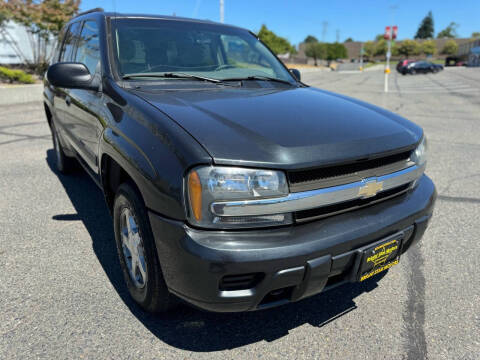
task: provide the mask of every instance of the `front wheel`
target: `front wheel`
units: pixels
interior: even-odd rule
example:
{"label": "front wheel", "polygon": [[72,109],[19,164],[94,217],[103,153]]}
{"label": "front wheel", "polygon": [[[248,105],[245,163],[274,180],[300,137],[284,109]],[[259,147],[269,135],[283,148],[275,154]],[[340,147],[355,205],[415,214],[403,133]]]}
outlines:
{"label": "front wheel", "polygon": [[116,244],[121,267],[128,290],[132,298],[145,310],[153,313],[164,312],[172,308],[175,302],[173,296],[169,292],[165,283],[156,251],[154,239],[143,200],[137,189],[129,183],[123,183],[119,188],[115,198],[113,215]]}

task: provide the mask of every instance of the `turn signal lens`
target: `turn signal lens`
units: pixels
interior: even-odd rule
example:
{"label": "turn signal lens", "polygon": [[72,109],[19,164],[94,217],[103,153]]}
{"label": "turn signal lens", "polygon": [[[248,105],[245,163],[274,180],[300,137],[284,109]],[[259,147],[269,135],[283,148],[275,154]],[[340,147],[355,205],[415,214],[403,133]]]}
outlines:
{"label": "turn signal lens", "polygon": [[202,188],[200,179],[198,174],[196,171],[192,171],[189,176],[188,180],[189,198],[192,211],[195,218],[199,222],[202,218]]}

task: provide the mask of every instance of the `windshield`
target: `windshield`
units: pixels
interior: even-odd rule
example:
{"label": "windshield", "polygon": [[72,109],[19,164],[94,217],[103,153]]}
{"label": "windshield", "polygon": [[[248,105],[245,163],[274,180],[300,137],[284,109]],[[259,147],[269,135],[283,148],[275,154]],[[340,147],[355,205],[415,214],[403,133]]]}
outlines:
{"label": "windshield", "polygon": [[[177,20],[147,19],[117,19],[112,19],[112,25],[114,37],[114,53],[118,71],[121,78],[131,74],[158,75],[165,73],[180,73],[206,77],[219,80],[255,77],[271,78],[286,81],[293,84],[296,82],[285,68],[257,38],[245,30],[219,25]],[[169,79],[178,79],[178,77],[169,77]]]}

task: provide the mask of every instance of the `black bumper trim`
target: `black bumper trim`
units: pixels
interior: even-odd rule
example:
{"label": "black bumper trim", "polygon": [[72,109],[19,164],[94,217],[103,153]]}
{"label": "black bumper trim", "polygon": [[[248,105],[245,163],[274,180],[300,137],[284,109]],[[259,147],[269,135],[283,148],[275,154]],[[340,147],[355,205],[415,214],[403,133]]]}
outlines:
{"label": "black bumper trim", "polygon": [[[162,218],[150,212],[150,220],[156,240],[158,254],[167,285],[171,291],[188,302],[206,310],[224,312],[255,310],[305,298],[347,281],[352,281],[357,249],[400,231],[405,231],[405,240],[401,251],[404,252],[421,238],[433,211],[436,194],[435,187],[428,177],[422,176],[416,188],[403,195],[372,206],[307,224],[284,228],[241,231],[207,231],[192,229],[183,223]],[[219,291],[220,280],[226,275],[239,275],[258,272],[266,275],[254,288],[230,291]]]}

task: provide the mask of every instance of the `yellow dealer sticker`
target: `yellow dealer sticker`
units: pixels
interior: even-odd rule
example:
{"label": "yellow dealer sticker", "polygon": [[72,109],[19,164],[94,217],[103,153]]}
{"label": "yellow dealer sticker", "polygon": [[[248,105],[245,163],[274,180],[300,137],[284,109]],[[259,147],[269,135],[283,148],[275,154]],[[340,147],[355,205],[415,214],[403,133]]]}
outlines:
{"label": "yellow dealer sticker", "polygon": [[395,265],[399,263],[399,259],[396,259],[396,260],[378,268],[376,268],[370,272],[365,274],[361,276],[360,281],[363,281],[381,272],[386,270]]}
{"label": "yellow dealer sticker", "polygon": [[395,239],[381,244],[372,249],[366,251],[364,255],[364,263],[362,267],[367,271],[361,275],[359,280],[363,281],[377,274],[390,268],[398,263],[399,259],[397,255],[399,248],[399,241]]}

